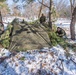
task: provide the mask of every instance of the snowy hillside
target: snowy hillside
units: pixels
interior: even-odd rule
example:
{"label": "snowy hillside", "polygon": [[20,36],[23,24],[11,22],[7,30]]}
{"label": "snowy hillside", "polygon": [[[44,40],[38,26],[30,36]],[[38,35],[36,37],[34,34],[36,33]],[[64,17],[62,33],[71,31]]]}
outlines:
{"label": "snowy hillside", "polygon": [[11,58],[10,55],[11,54],[8,50],[4,49],[6,50],[2,49],[0,51],[0,60],[2,60],[1,58],[8,56],[7,57],[9,56],[10,57],[5,60],[3,61],[5,62],[0,63],[0,75],[76,75],[76,55],[75,53],[71,51],[71,52],[69,51],[70,54],[67,58],[66,54],[67,56],[67,53],[63,48],[58,45],[58,46],[51,48],[50,49],[45,47],[46,48],[44,48],[40,50],[35,50],[24,52],[20,52],[18,53],[14,56],[11,55]]}

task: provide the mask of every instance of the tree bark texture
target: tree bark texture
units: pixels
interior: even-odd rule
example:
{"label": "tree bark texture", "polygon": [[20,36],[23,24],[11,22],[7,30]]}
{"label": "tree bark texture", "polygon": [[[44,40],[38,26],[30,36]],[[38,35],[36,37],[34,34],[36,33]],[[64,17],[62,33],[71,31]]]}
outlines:
{"label": "tree bark texture", "polygon": [[76,16],[76,6],[73,11],[72,16],[70,27],[71,37],[72,40],[75,40],[75,28]]}
{"label": "tree bark texture", "polygon": [[50,0],[50,4],[49,11],[49,26],[52,30],[52,26],[51,15],[51,10],[52,4],[52,0]]}

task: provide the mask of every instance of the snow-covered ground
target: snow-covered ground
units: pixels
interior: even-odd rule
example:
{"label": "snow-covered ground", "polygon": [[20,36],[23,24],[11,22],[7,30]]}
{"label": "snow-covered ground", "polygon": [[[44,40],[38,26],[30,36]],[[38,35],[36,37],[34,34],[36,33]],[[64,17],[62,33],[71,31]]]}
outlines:
{"label": "snow-covered ground", "polygon": [[[0,75],[76,75],[76,54],[74,52],[70,51],[69,50],[70,55],[68,54],[66,54],[66,52],[63,48],[58,45],[58,46],[52,48],[48,48],[46,47],[40,50],[35,50],[29,51],[29,50],[26,52],[20,52],[18,53],[14,56],[10,55],[12,56],[10,57],[5,60],[3,61],[5,62],[0,63]],[[6,50],[3,49],[3,51],[1,48],[0,53],[0,58],[3,57],[5,56],[3,55],[7,56],[11,54],[8,50],[4,49]]]}
{"label": "snow-covered ground", "polygon": [[66,24],[70,24],[71,20],[67,18],[58,18],[56,22],[54,23],[57,24],[62,24],[62,23]]}

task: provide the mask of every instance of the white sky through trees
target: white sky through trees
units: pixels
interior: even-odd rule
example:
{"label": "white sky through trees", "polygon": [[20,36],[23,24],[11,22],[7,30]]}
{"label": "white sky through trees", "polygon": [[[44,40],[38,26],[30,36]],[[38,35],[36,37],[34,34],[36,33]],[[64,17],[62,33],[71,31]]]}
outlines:
{"label": "white sky through trees", "polygon": [[[19,10],[21,14],[25,12],[26,0],[14,0],[15,1],[19,1],[15,3],[14,1],[13,3],[13,0],[6,0],[6,2],[8,5],[12,15],[13,11],[12,9],[14,5],[14,8],[16,6],[18,10]],[[70,0],[53,0],[55,5],[60,1],[64,1],[62,2],[66,1],[65,2],[68,6],[70,4],[69,1]],[[38,0],[34,0],[36,1]]]}

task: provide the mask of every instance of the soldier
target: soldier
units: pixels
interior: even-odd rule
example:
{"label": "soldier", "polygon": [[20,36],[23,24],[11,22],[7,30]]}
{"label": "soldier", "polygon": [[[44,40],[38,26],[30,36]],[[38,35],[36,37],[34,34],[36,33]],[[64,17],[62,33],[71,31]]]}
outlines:
{"label": "soldier", "polygon": [[62,28],[58,27],[57,28],[56,34],[60,37],[66,36],[66,34],[64,30]]}
{"label": "soldier", "polygon": [[42,16],[40,18],[40,23],[43,24],[46,20],[46,18],[43,13]]}

